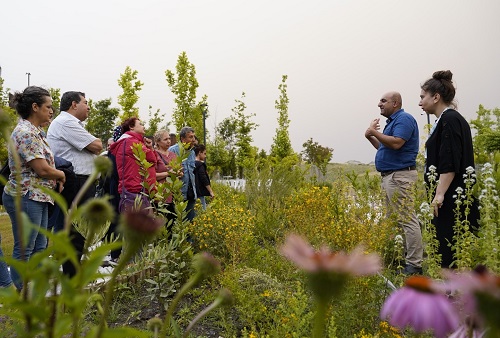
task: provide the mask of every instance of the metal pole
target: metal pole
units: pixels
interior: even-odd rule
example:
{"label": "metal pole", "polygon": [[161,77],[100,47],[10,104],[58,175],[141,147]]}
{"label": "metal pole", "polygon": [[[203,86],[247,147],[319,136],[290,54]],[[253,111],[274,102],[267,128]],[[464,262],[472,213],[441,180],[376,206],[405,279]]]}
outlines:
{"label": "metal pole", "polygon": [[27,72],[26,75],[27,75],[28,83],[28,88],[30,85],[30,77],[31,73]]}
{"label": "metal pole", "polygon": [[203,115],[203,124],[204,142],[205,147],[206,145],[206,114],[208,105],[206,104],[201,104],[202,111]]}

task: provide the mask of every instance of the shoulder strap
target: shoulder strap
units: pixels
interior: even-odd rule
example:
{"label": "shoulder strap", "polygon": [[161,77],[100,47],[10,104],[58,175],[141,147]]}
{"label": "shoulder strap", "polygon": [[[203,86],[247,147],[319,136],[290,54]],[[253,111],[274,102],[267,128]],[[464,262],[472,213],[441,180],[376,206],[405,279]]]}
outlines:
{"label": "shoulder strap", "polygon": [[157,151],[157,153],[160,157],[165,165],[168,165],[167,161],[165,159],[161,153],[162,152]]}

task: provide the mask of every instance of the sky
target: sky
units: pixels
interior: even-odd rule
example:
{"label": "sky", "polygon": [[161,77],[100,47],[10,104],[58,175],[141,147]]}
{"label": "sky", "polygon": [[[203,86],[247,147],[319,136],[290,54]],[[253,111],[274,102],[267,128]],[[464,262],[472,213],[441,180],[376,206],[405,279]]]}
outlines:
{"label": "sky", "polygon": [[500,106],[500,0],[426,0],[412,1],[390,0],[256,0],[250,1],[228,0],[93,0],[81,1],[55,0],[44,1],[27,0],[23,1],[4,1],[0,6],[0,65],[5,87],[21,92],[26,86],[29,71],[31,85],[82,91],[94,101],[112,97],[112,105],[118,107],[117,96],[122,92],[117,81],[127,66],[138,71],[138,78],[144,83],[138,104],[142,117],[147,118],[149,105],[165,114],[168,122],[174,107],[174,97],[166,84],[165,70],[175,70],[178,55],[184,51],[195,66],[199,83],[198,101],[205,93],[208,97],[209,113],[206,123],[209,135],[214,135],[215,126],[228,116],[245,91],[246,114],[257,114],[252,120],[259,125],[253,134],[254,145],[269,152],[277,126],[278,113],[275,107],[282,75],[288,75],[287,92],[289,100],[290,138],[295,152],[303,151],[302,144],[310,138],[321,145],[334,149],[332,162],[343,163],[353,159],[367,164],[374,159],[375,150],[363,136],[371,120],[380,116],[378,101],[386,91],[400,91],[404,108],[415,117],[421,129],[427,121],[418,105],[421,85],[437,70],[451,69],[457,90],[458,109],[470,122],[481,103],[489,110]]}

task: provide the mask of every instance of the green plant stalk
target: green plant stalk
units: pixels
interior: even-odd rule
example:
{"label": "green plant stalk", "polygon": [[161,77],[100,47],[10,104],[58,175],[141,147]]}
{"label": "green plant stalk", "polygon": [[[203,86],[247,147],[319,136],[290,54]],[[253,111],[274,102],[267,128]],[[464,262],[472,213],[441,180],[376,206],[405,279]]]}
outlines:
{"label": "green plant stalk", "polygon": [[104,331],[107,324],[107,317],[109,316],[110,308],[113,297],[114,289],[116,282],[116,280],[121,271],[124,269],[129,261],[138,250],[141,247],[136,245],[138,247],[133,250],[125,250],[119,260],[118,264],[112,272],[111,277],[106,286],[105,301],[101,318],[96,336],[97,338],[101,337]]}
{"label": "green plant stalk", "polygon": [[55,280],[53,285],[52,292],[52,299],[49,300],[51,306],[50,307],[51,315],[50,315],[47,327],[47,337],[52,338],[55,336],[54,333],[54,327],[56,322],[57,314],[57,300],[55,299],[57,291],[57,284],[58,286],[57,280]]}
{"label": "green plant stalk", "polygon": [[[21,188],[20,184],[21,180],[21,162],[20,157],[10,136],[9,135],[8,142],[14,161],[17,173],[16,174],[16,196],[14,196],[15,216],[16,218],[18,239],[20,243],[20,248],[21,260],[25,260],[26,254],[25,250],[24,235],[24,229],[22,217],[21,206]],[[27,286],[29,281],[23,276],[22,300],[26,302],[28,301],[28,288]],[[31,332],[31,316],[26,311],[24,314],[26,322],[27,332]]]}
{"label": "green plant stalk", "polygon": [[199,313],[198,314],[190,323],[186,329],[183,336],[185,338],[189,337],[188,336],[189,331],[193,328],[196,323],[203,318],[210,312],[221,306],[223,302],[222,298],[218,297],[208,306]]}
{"label": "green plant stalk", "polygon": [[201,273],[197,273],[189,279],[183,286],[176,295],[172,301],[172,302],[168,308],[160,336],[162,337],[166,337],[169,326],[172,319],[173,313],[178,303],[183,296],[199,282],[202,278]]}
{"label": "green plant stalk", "polygon": [[316,310],[312,335],[313,338],[320,338],[325,337],[326,315],[328,306],[328,302],[326,302],[323,300],[317,299],[316,302]]}
{"label": "green plant stalk", "polygon": [[[80,335],[80,324],[79,326],[80,318],[80,313],[79,313],[75,311],[73,313],[73,337],[79,337]],[[90,227],[90,231],[88,235],[88,238],[86,238],[83,253],[85,255],[89,254],[88,253],[88,246],[89,238],[93,238],[95,235],[95,231],[94,227]],[[80,293],[84,292],[83,287],[84,287],[83,282],[81,279],[83,275],[80,273],[77,275],[80,276],[80,280],[78,284],[78,288],[75,292]],[[81,188],[83,189],[85,188],[86,184]]]}

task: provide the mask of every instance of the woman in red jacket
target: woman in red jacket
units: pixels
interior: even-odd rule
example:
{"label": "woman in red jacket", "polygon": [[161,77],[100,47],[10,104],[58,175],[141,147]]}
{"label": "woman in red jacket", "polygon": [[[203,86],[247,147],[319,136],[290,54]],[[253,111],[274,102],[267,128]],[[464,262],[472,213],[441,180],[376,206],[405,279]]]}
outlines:
{"label": "woman in red jacket", "polygon": [[[157,157],[150,139],[144,137],[145,129],[140,120],[135,116],[124,121],[121,126],[123,134],[110,148],[110,152],[115,156],[118,175],[119,179],[118,190],[120,194],[120,213],[128,210],[132,210],[134,207],[142,209],[150,207],[150,203],[148,198],[149,191],[153,190],[156,182],[156,173],[155,168],[157,161]],[[140,168],[133,153],[132,144],[138,144],[142,145],[142,149],[146,155],[146,160],[152,164],[148,171],[148,176],[144,182],[144,177],[139,174]],[[138,195],[140,196],[141,206],[137,205],[135,201]],[[148,192],[145,187],[150,187]]]}

